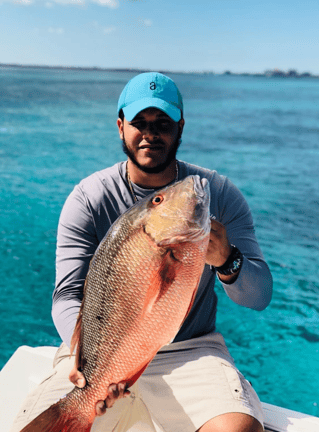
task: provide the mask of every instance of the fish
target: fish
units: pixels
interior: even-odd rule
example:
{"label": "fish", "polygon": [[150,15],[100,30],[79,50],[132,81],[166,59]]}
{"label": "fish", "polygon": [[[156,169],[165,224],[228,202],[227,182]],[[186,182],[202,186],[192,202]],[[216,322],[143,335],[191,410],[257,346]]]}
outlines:
{"label": "fish", "polygon": [[90,432],[96,413],[95,408],[97,401],[106,399],[109,385],[125,381],[127,389],[138,379],[159,350],[164,346],[172,342],[182,325],[192,306],[205,264],[210,230],[210,218],[209,214],[210,192],[208,182],[197,175],[188,177],[153,193],[135,204],[116,220],[100,243],[90,263],[84,287],[84,294],[71,343],[71,354],[76,349],[76,366],[85,376],[87,385],[83,388],[75,388],[28,424],[21,432]]}

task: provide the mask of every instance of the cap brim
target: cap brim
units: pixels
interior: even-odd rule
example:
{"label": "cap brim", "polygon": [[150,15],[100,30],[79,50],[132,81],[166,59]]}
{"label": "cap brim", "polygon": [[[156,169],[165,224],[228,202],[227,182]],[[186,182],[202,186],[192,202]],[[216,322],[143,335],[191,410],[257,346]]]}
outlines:
{"label": "cap brim", "polygon": [[145,98],[134,102],[127,106],[123,108],[124,115],[127,121],[132,121],[135,116],[140,112],[145,109],[153,107],[159,109],[165,113],[173,120],[177,123],[181,118],[181,110],[173,105],[172,105],[167,102],[157,98]]}

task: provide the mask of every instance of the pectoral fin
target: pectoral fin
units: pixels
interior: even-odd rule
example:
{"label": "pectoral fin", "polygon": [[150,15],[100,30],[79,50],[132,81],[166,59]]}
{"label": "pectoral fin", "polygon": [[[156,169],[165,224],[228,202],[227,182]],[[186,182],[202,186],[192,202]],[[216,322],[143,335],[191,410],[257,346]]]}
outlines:
{"label": "pectoral fin", "polygon": [[164,256],[161,264],[159,268],[150,275],[150,279],[149,288],[147,292],[144,305],[144,309],[145,313],[151,312],[153,306],[164,296],[171,285],[175,279],[177,272],[181,265],[179,261],[175,259],[173,254],[171,250],[168,250]]}

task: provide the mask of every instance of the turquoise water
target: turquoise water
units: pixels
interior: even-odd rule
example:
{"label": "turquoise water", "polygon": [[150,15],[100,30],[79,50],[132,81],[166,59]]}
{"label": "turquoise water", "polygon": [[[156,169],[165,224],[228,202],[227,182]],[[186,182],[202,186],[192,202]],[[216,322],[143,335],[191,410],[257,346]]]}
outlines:
{"label": "turquoise water", "polygon": [[[319,79],[273,79],[254,77],[182,75],[171,74],[184,96],[186,125],[179,154],[180,159],[214,169],[228,176],[243,192],[251,207],[255,222],[257,236],[274,278],[274,295],[271,305],[263,312],[255,312],[238,306],[228,299],[219,285],[217,289],[219,298],[218,327],[225,337],[238,366],[252,383],[263,401],[319,416],[319,276],[318,237],[319,195],[318,169],[319,127]],[[122,88],[132,74],[123,72],[80,71],[0,68],[0,218],[1,288],[0,319],[1,337],[0,368],[20,345],[58,345],[60,341],[51,319],[51,295],[54,284],[54,259],[56,230],[60,211],[66,197],[78,181],[91,173],[124,159],[115,124],[117,99]]]}

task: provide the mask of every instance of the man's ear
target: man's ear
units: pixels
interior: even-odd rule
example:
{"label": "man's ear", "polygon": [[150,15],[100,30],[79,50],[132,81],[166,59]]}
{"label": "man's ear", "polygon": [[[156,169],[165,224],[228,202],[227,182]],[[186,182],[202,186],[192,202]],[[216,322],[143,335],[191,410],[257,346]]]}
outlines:
{"label": "man's ear", "polygon": [[123,139],[123,131],[124,123],[121,118],[118,118],[117,120],[117,124],[119,132],[119,134],[122,141]]}
{"label": "man's ear", "polygon": [[184,118],[183,118],[178,121],[178,122],[180,133],[181,136],[183,131],[183,130],[185,123],[185,122]]}

